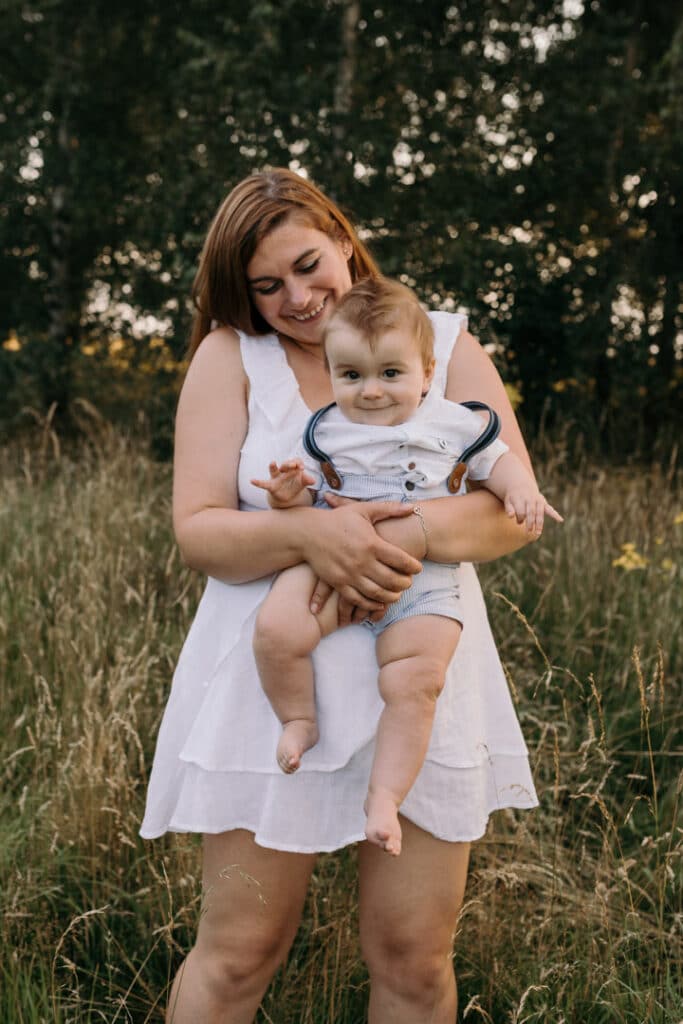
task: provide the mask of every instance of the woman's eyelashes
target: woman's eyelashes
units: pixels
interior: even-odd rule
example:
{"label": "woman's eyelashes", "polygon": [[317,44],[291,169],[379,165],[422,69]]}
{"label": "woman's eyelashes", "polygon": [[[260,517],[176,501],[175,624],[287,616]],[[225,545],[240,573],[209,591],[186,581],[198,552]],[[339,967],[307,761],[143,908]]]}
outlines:
{"label": "woman's eyelashes", "polygon": [[[262,295],[271,295],[276,293],[282,285],[282,281],[278,280],[274,280],[272,284],[268,285],[256,285],[252,286],[252,291]],[[296,272],[302,274],[310,274],[316,270],[320,262],[320,257],[318,256],[311,262],[296,268]]]}
{"label": "woman's eyelashes", "polygon": [[318,266],[320,262],[320,257],[318,256],[311,262],[299,267],[298,271],[305,274],[312,273]]}

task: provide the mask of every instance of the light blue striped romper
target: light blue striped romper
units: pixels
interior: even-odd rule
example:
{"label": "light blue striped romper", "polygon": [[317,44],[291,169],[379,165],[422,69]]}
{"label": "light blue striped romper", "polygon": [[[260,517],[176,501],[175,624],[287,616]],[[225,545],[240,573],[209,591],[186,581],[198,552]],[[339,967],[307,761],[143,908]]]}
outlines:
{"label": "light blue striped romper", "polygon": [[[416,503],[450,494],[448,481],[455,464],[464,464],[472,479],[486,479],[498,457],[509,449],[497,439],[500,427],[496,414],[489,410],[489,424],[485,427],[474,411],[441,398],[428,398],[407,423],[389,427],[378,427],[347,422],[333,404],[314,414],[307,424],[303,442],[307,470],[323,480],[316,497],[316,507],[329,508],[324,499],[326,490],[356,500],[386,500]],[[365,625],[377,636],[396,621],[419,615],[439,615],[463,623],[459,592],[459,565],[424,560],[422,572],[414,576],[412,584],[376,623],[366,620]],[[374,464],[385,468],[393,462],[392,473],[352,472],[354,468],[369,468]],[[368,460],[364,440],[375,450]],[[317,445],[318,434],[323,434],[324,452]],[[333,423],[332,430],[325,428],[329,412]],[[347,449],[344,444],[352,435],[356,439]]]}

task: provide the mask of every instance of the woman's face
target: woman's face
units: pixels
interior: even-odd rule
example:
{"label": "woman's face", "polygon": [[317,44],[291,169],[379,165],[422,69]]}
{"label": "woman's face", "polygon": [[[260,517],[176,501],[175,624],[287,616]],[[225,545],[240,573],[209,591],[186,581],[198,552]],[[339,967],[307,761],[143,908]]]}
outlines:
{"label": "woman's face", "polygon": [[351,241],[336,241],[324,233],[292,218],[277,227],[261,241],[247,267],[247,278],[252,300],[259,313],[274,330],[303,344],[320,344],[324,325],[339,299],[352,285],[349,262],[352,252]]}

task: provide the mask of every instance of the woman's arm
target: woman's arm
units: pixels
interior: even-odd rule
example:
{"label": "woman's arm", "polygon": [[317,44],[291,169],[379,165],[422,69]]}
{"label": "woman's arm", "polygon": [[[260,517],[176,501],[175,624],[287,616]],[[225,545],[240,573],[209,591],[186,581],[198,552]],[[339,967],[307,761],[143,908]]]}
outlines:
{"label": "woman's arm", "polygon": [[[434,499],[422,504],[429,558],[446,563],[460,561],[487,561],[515,551],[537,537],[528,532],[524,526],[509,518],[498,498],[486,490],[476,489],[464,495]],[[499,415],[501,422],[501,437],[533,475],[530,458],[502,381],[490,358],[472,335],[463,329],[455,344],[448,371],[446,397],[455,402],[478,400],[490,405]],[[379,525],[378,531],[383,537],[413,553],[420,553],[424,539],[420,537],[420,525],[407,521],[388,521]]]}
{"label": "woman's arm", "polygon": [[383,602],[395,600],[421,566],[412,556],[377,536],[373,523],[387,516],[405,513],[394,503],[374,503],[331,511],[302,508],[275,511],[243,512],[238,510],[237,474],[241,448],[247,431],[247,380],[242,364],[237,336],[228,329],[218,329],[205,338],[193,358],[180,397],[176,425],[173,506],[174,529],[183,558],[192,567],[223,580],[236,583],[257,578],[306,560],[316,573],[349,599],[370,609]]}

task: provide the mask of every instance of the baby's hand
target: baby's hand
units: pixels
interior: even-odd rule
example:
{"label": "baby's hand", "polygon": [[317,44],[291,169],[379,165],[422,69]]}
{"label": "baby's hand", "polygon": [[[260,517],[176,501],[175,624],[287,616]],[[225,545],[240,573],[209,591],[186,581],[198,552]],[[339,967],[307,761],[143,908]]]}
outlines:
{"label": "baby's hand", "polygon": [[266,480],[251,479],[252,484],[267,491],[269,502],[273,508],[284,508],[296,503],[308,485],[315,485],[315,479],[305,471],[303,462],[299,459],[292,459],[279,464],[271,462],[269,466],[270,479]]}
{"label": "baby's hand", "polygon": [[511,518],[516,518],[517,522],[526,524],[526,528],[532,535],[540,536],[546,515],[558,522],[564,522],[563,518],[546,500],[542,494],[535,489],[519,487],[508,491],[505,497],[504,505],[507,515]]}

